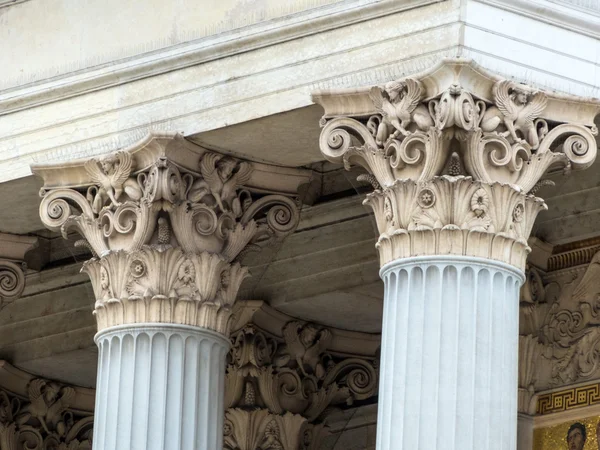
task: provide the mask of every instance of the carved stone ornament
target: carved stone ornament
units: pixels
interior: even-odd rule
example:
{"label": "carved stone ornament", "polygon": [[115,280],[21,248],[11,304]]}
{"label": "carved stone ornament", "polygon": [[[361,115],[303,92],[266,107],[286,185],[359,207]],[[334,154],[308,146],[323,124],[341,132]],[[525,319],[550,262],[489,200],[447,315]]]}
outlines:
{"label": "carved stone ornament", "polygon": [[[547,273],[532,268],[528,272],[527,280],[522,291],[520,325],[520,399],[532,398],[532,393],[600,378],[600,288],[598,282],[600,271],[600,252],[597,252],[588,265],[580,265]],[[576,260],[580,255],[580,249],[575,249],[570,254],[562,254],[564,259]],[[529,409],[534,407],[529,403]]]}
{"label": "carved stone ornament", "polygon": [[[24,382],[23,375],[30,379],[24,386],[24,392],[16,394],[0,386],[0,448],[9,450],[91,450],[93,421],[92,411],[82,410],[77,403],[82,403],[78,399],[81,395],[82,388],[76,388],[39,378],[30,378],[31,376],[2,362],[2,378],[8,377],[20,385]],[[92,401],[94,396],[86,395]],[[94,404],[90,402],[90,408]]]}
{"label": "carved stone ornament", "polygon": [[37,238],[28,236],[21,236],[4,233],[0,233],[0,309],[10,302],[20,297],[25,287],[25,273],[26,265],[24,261],[26,253],[37,246]]}
{"label": "carved stone ornament", "polygon": [[[593,163],[597,153],[595,117],[600,111],[600,103],[543,91],[488,73],[469,60],[448,59],[426,72],[379,86],[354,90],[318,92],[312,98],[324,108],[320,146],[323,155],[332,162],[361,166],[374,177],[375,192],[365,202],[374,207],[382,237],[379,243],[382,265],[398,257],[445,253],[487,257],[512,264],[523,270],[528,249],[526,242],[534,219],[546,205],[534,195],[547,171],[585,169]],[[382,222],[392,214],[397,223],[392,230]],[[378,206],[390,198],[393,214]],[[502,249],[499,241],[506,242],[506,250]],[[507,205],[496,204],[507,200]]]}
{"label": "carved stone ornament", "polygon": [[94,256],[82,269],[90,275],[96,298],[95,309],[99,330],[116,325],[143,322],[175,323],[205,327],[224,334],[228,333],[232,305],[247,271],[238,261],[244,253],[270,245],[294,231],[299,218],[294,196],[299,185],[308,181],[307,171],[279,168],[241,160],[209,151],[188,142],[179,135],[152,135],[129,148],[104,157],[70,163],[62,166],[36,166],[32,171],[44,178],[40,216],[47,227],[66,235],[72,230],[84,237],[80,244],[88,247]]}
{"label": "carved stone ornament", "polygon": [[337,356],[327,351],[333,335],[330,331],[314,324],[292,321],[283,326],[283,340],[265,333],[253,325],[248,325],[234,333],[231,338],[232,343],[226,375],[226,404],[225,449],[283,449],[288,450],[316,448],[322,437],[328,431],[318,420],[327,408],[337,405],[350,405],[354,402],[371,398],[377,394],[377,374],[373,360],[363,357]]}

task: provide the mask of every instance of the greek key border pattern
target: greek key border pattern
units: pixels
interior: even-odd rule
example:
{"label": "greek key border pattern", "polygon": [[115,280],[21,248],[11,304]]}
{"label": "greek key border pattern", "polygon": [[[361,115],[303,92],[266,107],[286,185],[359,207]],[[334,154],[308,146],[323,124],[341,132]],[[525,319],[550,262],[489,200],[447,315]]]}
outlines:
{"label": "greek key border pattern", "polygon": [[540,395],[537,402],[537,414],[542,415],[552,413],[565,411],[596,404],[600,404],[600,383],[596,383],[591,385],[581,386],[551,393]]}

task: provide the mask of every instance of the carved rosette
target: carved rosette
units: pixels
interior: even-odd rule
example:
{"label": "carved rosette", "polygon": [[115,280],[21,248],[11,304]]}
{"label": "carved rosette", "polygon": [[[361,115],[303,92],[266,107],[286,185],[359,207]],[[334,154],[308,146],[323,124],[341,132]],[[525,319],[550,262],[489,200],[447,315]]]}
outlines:
{"label": "carved rosette", "polygon": [[497,260],[523,268],[529,250],[527,240],[537,214],[547,206],[541,199],[524,193],[507,184],[476,182],[470,177],[440,176],[427,181],[399,180],[385,190],[376,190],[368,195],[364,203],[371,206],[374,211],[380,236],[377,243],[381,266],[396,259],[416,256],[449,254],[473,256]]}
{"label": "carved rosette", "polygon": [[321,415],[328,407],[338,405],[351,405],[354,401],[365,400],[377,394],[377,374],[373,361],[363,357],[338,357],[326,351],[332,336],[330,330],[313,324],[291,321],[283,327],[283,340],[269,336],[250,324],[235,332],[231,338],[232,343],[226,375],[225,404],[226,408],[225,448],[252,450],[256,448],[307,449],[318,444],[327,430],[320,422]]}
{"label": "carved rosette", "polygon": [[[331,162],[362,166],[370,175],[368,179],[376,190],[366,202],[374,208],[381,237],[378,244],[382,263],[409,256],[436,254],[453,254],[485,257],[509,263],[523,270],[527,249],[526,241],[537,213],[545,207],[542,201],[533,197],[538,188],[548,182],[540,178],[549,171],[585,169],[593,163],[597,153],[595,117],[600,107],[586,100],[546,93],[512,81],[482,76],[483,70],[460,61],[447,61],[418,78],[408,78],[373,87],[369,90],[318,92],[312,97],[325,108],[319,145],[323,154]],[[475,197],[483,199],[480,208],[470,200]],[[560,117],[569,117],[578,122],[564,122]],[[460,85],[463,81],[471,87],[471,92]],[[456,80],[448,86],[448,78]]]}
{"label": "carved rosette", "polygon": [[82,269],[90,275],[96,298],[95,311],[99,330],[116,325],[146,322],[174,323],[197,326],[228,334],[231,309],[242,281],[248,274],[237,260],[247,252],[267,246],[293,232],[298,222],[299,216],[294,200],[282,195],[263,193],[245,186],[252,174],[253,164],[208,151],[195,156],[198,166],[186,168],[174,163],[165,156],[159,156],[149,163],[147,154],[139,157],[147,166],[136,165],[136,154],[124,150],[100,159],[91,159],[85,163],[86,183],[69,186],[45,186],[41,193],[40,217],[47,227],[66,236],[72,230],[84,237],[78,244],[88,247],[94,256]]}

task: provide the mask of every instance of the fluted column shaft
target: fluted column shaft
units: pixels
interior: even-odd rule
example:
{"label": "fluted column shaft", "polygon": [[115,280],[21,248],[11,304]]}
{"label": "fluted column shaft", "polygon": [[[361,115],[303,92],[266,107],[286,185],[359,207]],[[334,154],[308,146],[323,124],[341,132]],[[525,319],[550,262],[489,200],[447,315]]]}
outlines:
{"label": "fluted column shaft", "polygon": [[212,331],[195,327],[167,324],[137,324],[113,327],[102,331],[95,338],[99,351],[95,422],[93,442],[95,450],[219,450],[223,448],[223,415],[225,358],[229,348],[229,342],[225,337]]}
{"label": "fluted column shaft", "polygon": [[387,263],[380,271],[385,285],[377,439],[377,450],[419,449],[458,450],[510,450],[516,447],[518,323],[519,288],[523,281],[523,273],[506,264],[481,258],[449,255],[406,258]]}

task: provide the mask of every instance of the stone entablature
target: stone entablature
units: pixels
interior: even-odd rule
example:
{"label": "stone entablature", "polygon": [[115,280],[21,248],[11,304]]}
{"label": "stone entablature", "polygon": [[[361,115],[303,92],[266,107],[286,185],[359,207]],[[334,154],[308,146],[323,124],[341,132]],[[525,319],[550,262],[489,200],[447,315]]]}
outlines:
{"label": "stone entablature", "polygon": [[65,238],[72,229],[84,237],[78,244],[88,247],[94,256],[82,269],[90,275],[96,299],[95,310],[99,331],[115,325],[156,322],[200,326],[228,335],[231,312],[239,287],[248,272],[238,261],[244,253],[267,246],[293,232],[299,219],[295,196],[300,185],[309,181],[310,171],[282,168],[244,161],[201,148],[176,135],[151,135],[131,147],[105,157],[55,166],[38,166],[32,170],[44,179],[40,212],[43,223],[52,230],[61,232]]}
{"label": "stone entablature", "polygon": [[401,257],[441,254],[451,254],[484,257],[508,263],[523,270],[529,249],[527,242],[535,217],[547,205],[534,195],[545,180],[541,179],[548,171],[585,169],[593,163],[597,153],[595,117],[600,111],[600,103],[543,91],[488,73],[470,61],[446,60],[426,72],[379,86],[352,90],[317,92],[312,98],[324,108],[320,143],[321,151],[328,160],[349,166],[360,165],[370,173],[363,178],[369,179],[376,191],[365,200],[374,208],[380,235],[378,244],[382,265]]}

